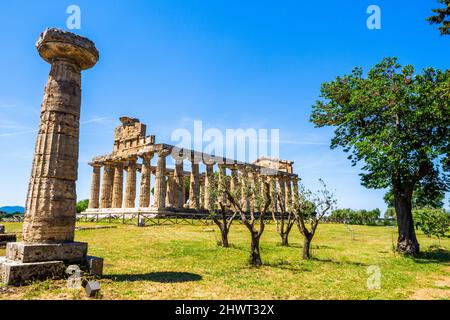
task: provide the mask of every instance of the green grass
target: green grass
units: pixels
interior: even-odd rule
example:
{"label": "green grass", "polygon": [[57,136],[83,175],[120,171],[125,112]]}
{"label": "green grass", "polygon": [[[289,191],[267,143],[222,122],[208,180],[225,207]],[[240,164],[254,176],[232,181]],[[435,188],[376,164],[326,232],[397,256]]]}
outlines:
{"label": "green grass", "polygon": [[[261,241],[263,266],[257,269],[247,265],[249,241],[248,231],[241,225],[233,224],[230,235],[231,248],[225,249],[216,245],[221,236],[214,226],[194,225],[170,225],[139,228],[135,226],[115,224],[118,228],[76,231],[76,240],[89,242],[89,254],[105,257],[104,276],[100,281],[103,299],[417,299],[450,299],[450,241],[448,237],[441,240],[441,249],[434,248],[439,242],[418,233],[423,255],[417,259],[408,258],[394,253],[392,248],[396,237],[396,227],[384,227],[352,226],[350,230],[343,225],[335,224],[321,224],[312,246],[313,260],[307,261],[300,260],[302,239],[297,229],[293,229],[290,239],[291,247],[279,247],[279,237],[273,224],[267,226]],[[79,299],[84,297],[81,290],[71,290],[65,287],[65,281],[45,281],[19,288],[0,288],[0,299]],[[381,290],[369,290],[366,285],[368,277],[367,268],[373,265],[381,268]],[[6,223],[7,231],[21,231],[21,225],[14,223]],[[5,253],[0,248],[0,256]],[[79,223],[84,226],[93,224]]]}

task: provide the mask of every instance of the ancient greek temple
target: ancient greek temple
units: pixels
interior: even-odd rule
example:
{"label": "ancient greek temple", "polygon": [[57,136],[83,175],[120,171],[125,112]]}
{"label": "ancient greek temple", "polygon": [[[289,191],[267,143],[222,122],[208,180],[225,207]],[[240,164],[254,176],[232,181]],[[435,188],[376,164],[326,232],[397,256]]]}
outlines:
{"label": "ancient greek temple", "polygon": [[[242,162],[186,149],[181,149],[172,145],[155,143],[155,135],[146,136],[146,126],[137,119],[122,116],[120,125],[115,129],[113,150],[111,154],[95,157],[90,164],[93,169],[89,208],[84,214],[144,214],[152,216],[189,212],[206,213],[214,208],[214,203],[211,186],[216,179],[225,181],[229,191],[233,192],[238,188],[244,189],[249,184],[265,179],[270,183],[272,199],[272,211],[287,211],[298,198],[298,176],[293,173],[293,162],[289,161],[262,157],[251,163]],[[252,201],[241,191],[241,203],[245,211],[251,211]],[[168,157],[173,157],[174,168],[167,168]],[[226,200],[226,194],[218,196]],[[191,170],[185,171],[185,164]],[[204,167],[204,172],[199,171]]]}

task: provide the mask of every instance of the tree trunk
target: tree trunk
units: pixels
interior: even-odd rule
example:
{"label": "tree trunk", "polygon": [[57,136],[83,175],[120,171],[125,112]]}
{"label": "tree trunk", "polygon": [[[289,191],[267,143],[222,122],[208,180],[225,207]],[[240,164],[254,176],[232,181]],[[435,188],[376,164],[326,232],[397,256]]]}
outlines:
{"label": "tree trunk", "polygon": [[286,247],[290,246],[289,245],[288,237],[290,235],[286,232],[285,233],[281,233],[280,235],[282,240],[281,245]]}
{"label": "tree trunk", "polygon": [[419,253],[420,248],[416,236],[415,232],[413,219],[412,215],[412,188],[409,188],[411,191],[405,188],[394,188],[394,203],[397,216],[398,230],[399,236],[398,234],[397,252],[403,253],[415,256]]}
{"label": "tree trunk", "polygon": [[303,247],[302,258],[305,260],[307,260],[311,258],[310,250],[311,238],[304,236],[304,242]]}
{"label": "tree trunk", "polygon": [[253,266],[261,266],[262,264],[262,262],[260,254],[259,239],[260,241],[259,236],[256,235],[252,233],[251,236],[251,245],[250,260],[250,264]]}
{"label": "tree trunk", "polygon": [[227,248],[229,247],[228,236],[228,231],[230,231],[225,228],[223,228],[223,231],[221,228],[221,243],[222,247]]}

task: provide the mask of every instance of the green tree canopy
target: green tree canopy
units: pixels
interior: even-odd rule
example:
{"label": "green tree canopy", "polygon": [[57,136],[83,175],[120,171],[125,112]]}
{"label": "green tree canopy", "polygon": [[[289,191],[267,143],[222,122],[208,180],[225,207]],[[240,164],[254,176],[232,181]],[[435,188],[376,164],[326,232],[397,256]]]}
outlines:
{"label": "green tree canopy", "polygon": [[431,10],[435,13],[435,15],[430,17],[427,19],[430,23],[431,24],[435,24],[439,25],[439,29],[441,33],[441,35],[449,35],[450,33],[450,0],[439,0],[438,2],[445,6],[443,7]]}
{"label": "green tree canopy", "polygon": [[316,101],[310,120],[318,127],[332,126],[336,128],[331,143],[331,148],[342,147],[354,166],[359,162],[363,163],[361,176],[362,184],[369,188],[392,188],[394,193],[394,201],[399,229],[397,251],[413,254],[420,252],[414,229],[411,211],[413,192],[417,184],[431,177],[435,184],[450,185],[447,174],[450,168],[450,70],[442,71],[432,68],[428,68],[416,74],[413,66],[408,65],[403,67],[398,63],[396,58],[385,58],[364,76],[362,68],[355,68],[351,74],[336,78],[336,80],[322,84],[321,91],[322,100]]}

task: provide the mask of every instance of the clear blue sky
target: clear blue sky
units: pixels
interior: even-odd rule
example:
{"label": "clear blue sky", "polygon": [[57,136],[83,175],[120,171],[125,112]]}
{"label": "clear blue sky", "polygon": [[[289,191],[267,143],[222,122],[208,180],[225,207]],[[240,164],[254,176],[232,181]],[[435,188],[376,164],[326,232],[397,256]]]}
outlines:
{"label": "clear blue sky", "polygon": [[[309,122],[310,107],[318,97],[321,83],[348,72],[355,66],[368,68],[386,56],[398,56],[402,64],[412,64],[418,69],[428,66],[449,69],[450,37],[441,37],[436,29],[425,21],[437,1],[378,0],[320,1],[209,1],[205,0],[99,1],[59,1],[0,0],[0,38],[2,42],[0,53],[0,205],[24,205],[43,93],[50,66],[38,56],[34,45],[40,33],[47,27],[66,28],[66,8],[73,3],[81,7],[82,13],[82,28],[76,32],[93,40],[100,51],[101,59],[96,67],[83,73],[83,93],[78,192],[79,199],[88,198],[91,172],[87,163],[93,156],[111,152],[113,130],[122,114],[137,117],[147,124],[149,133],[155,134],[158,142],[170,142],[170,134],[177,128],[192,129],[194,120],[202,120],[206,128],[279,128],[281,136],[280,156],[295,161],[295,170],[310,188],[316,188],[318,178],[323,178],[336,193],[339,207],[385,209],[382,190],[368,190],[360,185],[358,168],[352,168],[344,153],[339,150],[329,151],[330,129],[315,129]],[[369,30],[366,26],[366,9],[372,3],[381,7],[382,30]]]}

